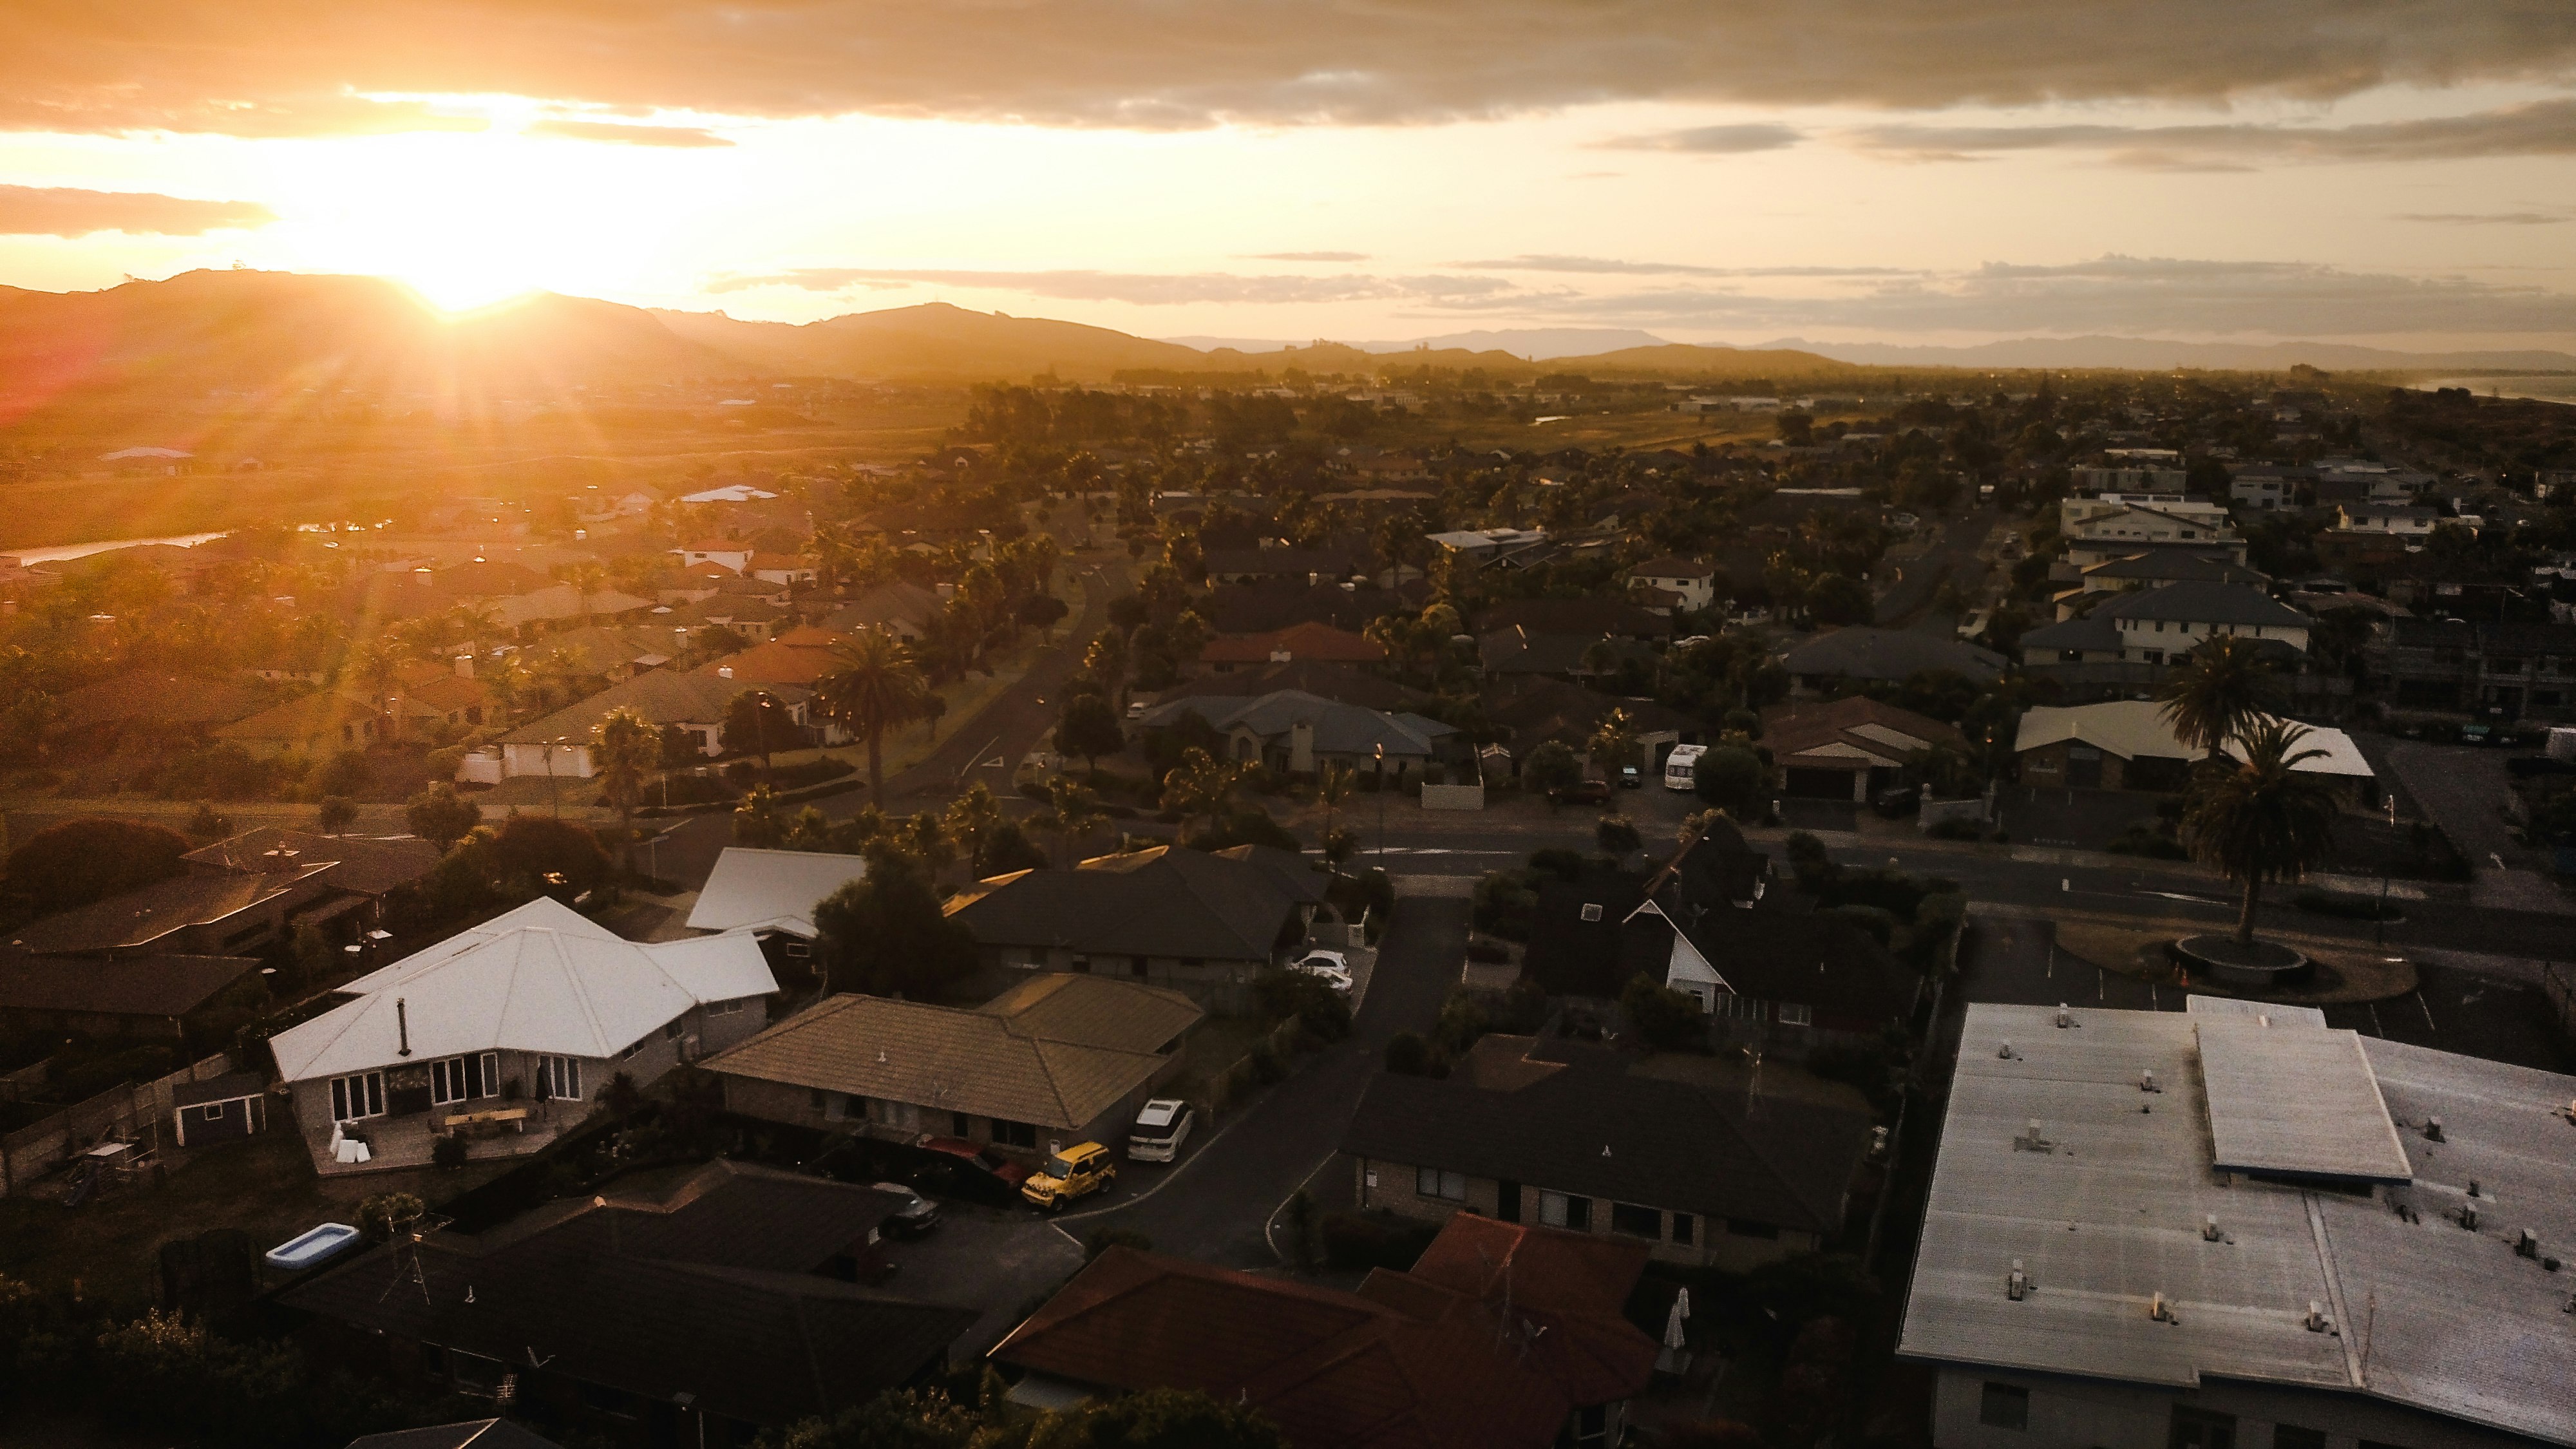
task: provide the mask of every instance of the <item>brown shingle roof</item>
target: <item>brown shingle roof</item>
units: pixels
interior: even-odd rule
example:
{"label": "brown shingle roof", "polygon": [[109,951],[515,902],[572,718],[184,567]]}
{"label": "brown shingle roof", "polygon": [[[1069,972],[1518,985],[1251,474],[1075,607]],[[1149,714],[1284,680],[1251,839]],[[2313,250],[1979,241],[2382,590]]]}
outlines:
{"label": "brown shingle roof", "polygon": [[254,958],[169,955],[102,961],[29,956],[13,952],[0,958],[0,1010],[97,1014],[159,1018],[184,1017],[260,966]]}
{"label": "brown shingle roof", "polygon": [[13,935],[10,943],[36,954],[73,955],[143,946],[187,927],[216,922],[260,904],[328,868],[318,862],[285,872],[174,877],[27,924]]}
{"label": "brown shingle roof", "polygon": [[1158,1052],[1202,1018],[1203,1012],[1180,993],[1105,978],[1068,974],[1034,980],[975,1010],[849,994],[836,996],[713,1057],[705,1064],[710,1071],[1072,1130],[1084,1126],[1158,1074],[1171,1060]]}
{"label": "brown shingle roof", "polygon": [[438,864],[441,852],[431,842],[411,837],[388,839],[353,836],[332,836],[270,826],[256,828],[189,852],[181,858],[203,871],[262,872],[277,863],[269,859],[270,851],[293,851],[292,863],[301,867],[329,862],[335,867],[323,881],[329,888],[379,897],[397,886],[420,879]]}

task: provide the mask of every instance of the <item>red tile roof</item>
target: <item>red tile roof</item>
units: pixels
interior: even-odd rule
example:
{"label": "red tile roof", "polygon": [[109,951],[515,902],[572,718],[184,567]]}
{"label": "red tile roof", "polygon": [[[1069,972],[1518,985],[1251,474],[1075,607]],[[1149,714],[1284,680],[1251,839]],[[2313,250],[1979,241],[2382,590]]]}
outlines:
{"label": "red tile roof", "polygon": [[1289,659],[1345,663],[1381,663],[1386,657],[1383,646],[1359,634],[1311,620],[1269,633],[1212,639],[1203,649],[1199,659],[1209,663],[1265,663],[1284,653]]}

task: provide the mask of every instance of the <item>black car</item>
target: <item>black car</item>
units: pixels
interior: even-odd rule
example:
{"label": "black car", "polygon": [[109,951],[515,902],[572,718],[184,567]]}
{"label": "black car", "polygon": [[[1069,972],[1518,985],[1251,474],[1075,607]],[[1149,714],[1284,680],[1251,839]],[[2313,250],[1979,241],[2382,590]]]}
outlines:
{"label": "black car", "polygon": [[883,1230],[891,1236],[918,1238],[932,1231],[939,1223],[939,1205],[909,1187],[894,1183],[880,1182],[873,1185],[874,1190],[895,1196],[901,1204],[884,1220]]}
{"label": "black car", "polygon": [[1874,808],[1879,815],[1889,818],[1899,818],[1916,812],[1921,787],[1908,785],[1880,791],[1874,798]]}
{"label": "black car", "polygon": [[1642,773],[1636,765],[1622,766],[1617,779],[1618,787],[1625,789],[1642,789]]}
{"label": "black car", "polygon": [[1573,786],[1550,792],[1550,799],[1559,804],[1605,804],[1610,798],[1610,787],[1604,780],[1586,779]]}

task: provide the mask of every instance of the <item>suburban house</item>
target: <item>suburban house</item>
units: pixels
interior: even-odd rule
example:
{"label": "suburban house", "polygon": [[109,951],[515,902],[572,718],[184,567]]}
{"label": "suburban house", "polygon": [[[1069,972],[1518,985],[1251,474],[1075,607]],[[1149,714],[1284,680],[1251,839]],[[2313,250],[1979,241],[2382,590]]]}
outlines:
{"label": "suburban house", "polygon": [[2406,617],[2387,619],[2365,651],[2370,673],[2401,707],[2475,713],[2491,718],[2561,720],[2576,719],[2576,625],[2561,623],[2473,623],[2459,619]]}
{"label": "suburban house", "polygon": [[331,862],[282,861],[267,869],[209,874],[185,873],[28,923],[12,933],[7,945],[35,955],[106,958],[179,955],[215,957],[254,951],[281,939],[288,916],[322,896]]}
{"label": "suburban house", "polygon": [[539,644],[520,651],[521,660],[532,665],[554,655],[580,677],[613,682],[650,669],[665,666],[686,645],[686,630],[656,623],[618,626],[590,625],[547,635]]}
{"label": "suburban house", "polygon": [[1779,662],[1791,677],[1793,698],[1832,693],[1840,689],[1900,684],[1919,673],[1955,673],[1975,683],[1988,683],[2001,674],[2009,661],[1993,651],[1959,641],[1915,632],[1854,625],[1823,632],[1783,652]]}
{"label": "suburban house", "polygon": [[1706,561],[1670,556],[1664,556],[1636,565],[1627,571],[1626,579],[1632,591],[1646,591],[1656,606],[1694,611],[1706,610],[1716,602],[1715,585],[1718,570]]}
{"label": "suburban house", "polygon": [[747,542],[729,539],[709,539],[675,548],[670,551],[679,556],[679,562],[683,568],[707,564],[717,565],[737,575],[747,574],[754,552],[753,546]]}
{"label": "suburban house", "polygon": [[1032,1407],[1059,1407],[1156,1387],[1194,1390],[1260,1410],[1296,1449],[1604,1449],[1624,1439],[1627,1402],[1648,1386],[1657,1343],[1621,1315],[1647,1261],[1641,1245],[1457,1214],[1409,1271],[1375,1268],[1353,1292],[1220,1268],[1123,1246],[1110,1247],[990,1352],[990,1361],[1018,1377],[1009,1396]]}
{"label": "suburban house", "polygon": [[1953,727],[1917,713],[1857,695],[1829,702],[1803,702],[1772,706],[1762,712],[1762,743],[1772,751],[1775,765],[1783,772],[1783,793],[1791,797],[1844,800],[1866,803],[1879,791],[1899,785],[1906,765],[1914,756],[1937,748],[1966,753],[1969,744]]}
{"label": "suburban house", "polygon": [[2567,1275],[2548,1269],[2576,1238],[2576,1156],[2564,1148],[2576,1078],[2328,1028],[2293,1013],[2215,1015],[2197,995],[2186,1012],[1975,1004],[1967,1012],[1896,1352],[1933,1373],[1932,1442],[1944,1449],[2182,1449],[2576,1444],[2576,1335],[2569,1332]]}
{"label": "suburban house", "polygon": [[1053,973],[1025,980],[979,1008],[967,1009],[854,994],[837,994],[704,1062],[722,1082],[728,1110],[747,1116],[830,1132],[849,1132],[909,1144],[927,1135],[968,1141],[1031,1160],[1084,1141],[1120,1142],[1142,1103],[1179,1072],[1184,1044],[1205,1013],[1183,993],[1105,977]]}
{"label": "suburban house", "polygon": [[1844,1230],[1852,1184],[1872,1146],[1872,1117],[1856,1090],[1800,1075],[1784,1090],[1789,1075],[1775,1068],[1768,1089],[1740,1062],[1668,1054],[1649,1058],[1595,1043],[1494,1034],[1479,1039],[1445,1079],[1384,1072],[1373,1078],[1339,1146],[1355,1163],[1357,1204],[1419,1221],[1444,1223],[1462,1210],[1498,1220],[1634,1240],[1660,1261],[1739,1272],[1825,1246]]}
{"label": "suburban house", "polygon": [[2311,470],[2272,466],[2231,469],[2229,500],[2237,506],[2259,511],[2275,511],[2299,506],[2300,484],[2313,481]]}
{"label": "suburban house", "polygon": [[771,687],[783,685],[810,689],[818,679],[840,668],[839,646],[846,636],[830,629],[808,625],[788,629],[750,648],[701,667],[700,672],[734,680],[738,687]]}
{"label": "suburban house", "polygon": [[1647,699],[1626,699],[1556,678],[1526,676],[1492,681],[1481,691],[1487,721],[1499,732],[1513,762],[1525,761],[1538,744],[1554,740],[1584,757],[1591,737],[1614,710],[1626,712],[1638,749],[1640,766],[1652,772],[1672,746],[1702,732],[1698,719]]}
{"label": "suburban house", "polygon": [[[2177,737],[2163,703],[2137,700],[2118,700],[2080,706],[2030,708],[2020,719],[2015,744],[2022,783],[2050,787],[2095,788],[2171,793],[2181,791],[2204,753],[2184,745]],[[2377,803],[2375,774],[2350,737],[2337,728],[2302,725],[2305,732],[2292,751],[2321,750],[2324,756],[2294,765],[2294,769],[2330,778],[2347,804],[2362,809]],[[2233,740],[2223,747],[2229,755],[2241,758],[2241,748]]]}
{"label": "suburban house", "polygon": [[1283,547],[1208,548],[1203,556],[1209,584],[1247,583],[1278,579],[1337,583],[1364,575],[1367,560],[1344,550]]}
{"label": "suburban house", "polygon": [[1426,534],[1427,539],[1451,555],[1480,564],[1507,559],[1545,545],[1549,536],[1545,530],[1497,527],[1479,530],[1458,530]]}
{"label": "suburban house", "polygon": [[975,935],[980,965],[1001,982],[1031,971],[1094,973],[1178,988],[1223,1010],[1248,1006],[1250,983],[1304,942],[1324,894],[1324,879],[1300,858],[1271,848],[1246,845],[1213,854],[1179,847],[1159,847],[1087,859],[1074,869],[1036,868],[981,881],[950,899],[944,912]]}
{"label": "suburban house", "polygon": [[941,617],[945,606],[939,595],[930,589],[898,579],[881,584],[831,611],[822,622],[822,628],[841,635],[872,627],[906,640],[918,640]]}
{"label": "suburban house", "polygon": [[2305,654],[2313,619],[2250,587],[2239,584],[2186,581],[2124,594],[2093,610],[2088,617],[2108,620],[2117,632],[2125,661],[2160,665],[2171,655],[2185,652],[2212,637],[2224,635],[2279,642]]}
{"label": "suburban house", "polygon": [[80,1033],[103,1038],[192,1038],[209,1014],[239,995],[263,964],[256,956],[141,955],[108,960],[37,956],[13,949],[0,954],[0,1035]]}
{"label": "suburban house", "polygon": [[281,925],[287,929],[311,924],[335,944],[345,944],[385,922],[387,898],[397,889],[425,878],[442,858],[437,845],[415,837],[380,838],[350,835],[335,836],[265,825],[194,850],[181,857],[189,875],[219,879],[248,873],[270,877],[292,868],[324,863],[330,867],[315,880],[321,889],[304,904],[291,908]]}
{"label": "suburban house", "polygon": [[437,1135],[492,1128],[485,1155],[534,1152],[588,1115],[593,1100],[615,1075],[646,1085],[677,1065],[711,1054],[761,1029],[778,986],[752,934],[736,933],[653,944],[630,943],[550,898],[540,898],[347,984],[341,992],[356,998],[272,1037],[268,1044],[318,1168],[324,1173],[425,1164]]}
{"label": "suburban house", "polygon": [[1186,715],[1195,714],[1223,737],[1223,758],[1262,765],[1290,774],[1312,774],[1328,761],[1365,772],[1375,771],[1381,758],[1393,779],[1458,753],[1459,734],[1453,727],[1410,712],[1389,713],[1346,704],[1292,690],[1251,697],[1188,695],[1159,702],[1134,723],[1136,729],[1147,732],[1172,728]]}
{"label": "suburban house", "polygon": [[1624,598],[1623,597],[1509,599],[1496,602],[1482,611],[1477,622],[1481,631],[1520,630],[1532,635],[1561,635],[1643,641],[1667,638],[1671,633],[1670,621]]}
{"label": "suburban house", "polygon": [[257,711],[273,698],[273,693],[241,678],[154,670],[137,670],[65,691],[59,697],[58,726],[67,733],[94,744],[106,744],[127,733],[194,735]]}
{"label": "suburban house", "polygon": [[911,1300],[856,1283],[899,1199],[873,1188],[720,1160],[697,1169],[656,1195],[628,1185],[546,1205],[504,1231],[466,1235],[439,1228],[374,1247],[288,1287],[279,1301],[314,1318],[301,1337],[308,1354],[324,1364],[381,1375],[414,1392],[508,1397],[514,1408],[551,1430],[600,1436],[582,1441],[746,1448],[760,1432],[863,1405],[885,1391],[931,1382],[946,1369],[949,1345],[976,1320],[976,1310]]}
{"label": "suburban house", "polygon": [[2185,547],[2160,547],[2140,551],[2077,569],[2080,587],[2057,596],[2057,619],[2073,618],[2076,602],[2091,594],[2129,591],[2179,583],[2194,583],[2247,586],[2260,591],[2270,583],[2268,576],[2221,553],[2202,552]]}
{"label": "suburban house", "polygon": [[2225,506],[2179,494],[2113,493],[2089,497],[2071,497],[2060,500],[2060,532],[2066,539],[2096,543],[2236,543]]}
{"label": "suburban house", "polygon": [[1657,657],[1652,647],[1642,640],[1604,633],[1553,632],[1518,625],[1484,632],[1477,639],[1478,667],[1488,678],[1543,676],[1572,680],[1613,675],[1629,662],[1651,667]]}
{"label": "suburban house", "polygon": [[1422,595],[1418,588],[1395,590],[1364,583],[1310,583],[1300,579],[1274,579],[1256,583],[1215,585],[1199,608],[1217,635],[1268,634],[1300,623],[1315,622],[1356,633],[1377,617],[1406,608],[1419,609]]}
{"label": "suburban house", "polygon": [[760,942],[774,969],[791,962],[798,973],[812,974],[812,948],[819,935],[814,919],[815,906],[845,885],[866,878],[865,860],[855,855],[728,846],[720,854],[687,919],[689,929],[708,932],[747,932]]}
{"label": "suburban house", "polygon": [[1198,662],[1217,674],[1274,664],[1301,660],[1363,666],[1383,665],[1387,650],[1375,640],[1322,623],[1304,622],[1271,633],[1241,636],[1222,636],[1209,640],[1198,655]]}
{"label": "suburban house", "polygon": [[1399,711],[1417,696],[1376,669],[1302,659],[1285,662],[1249,665],[1234,671],[1205,674],[1172,691],[1174,696],[1250,698],[1291,691],[1313,695],[1330,701],[1385,712]]}
{"label": "suburban house", "polygon": [[2442,519],[2438,509],[2394,503],[2353,503],[2338,507],[2337,530],[2345,532],[2391,534],[2417,539],[2428,538]]}
{"label": "suburban house", "polygon": [[760,685],[716,674],[655,670],[626,679],[601,692],[501,736],[504,773],[509,776],[533,775],[585,780],[597,772],[590,746],[599,723],[617,708],[633,709],[654,727],[676,727],[700,738],[702,752],[711,757],[723,754],[723,720],[731,699],[748,689],[761,688],[778,697],[797,725],[807,725],[811,690],[790,684]]}

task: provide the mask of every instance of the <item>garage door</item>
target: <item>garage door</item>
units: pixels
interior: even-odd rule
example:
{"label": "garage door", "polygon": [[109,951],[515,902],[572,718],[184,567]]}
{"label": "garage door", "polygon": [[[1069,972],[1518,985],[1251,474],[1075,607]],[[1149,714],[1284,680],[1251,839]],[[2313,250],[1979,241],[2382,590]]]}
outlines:
{"label": "garage door", "polygon": [[1847,800],[1853,799],[1853,777],[1850,771],[1793,768],[1785,771],[1785,790],[1793,798]]}

